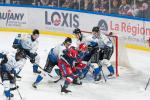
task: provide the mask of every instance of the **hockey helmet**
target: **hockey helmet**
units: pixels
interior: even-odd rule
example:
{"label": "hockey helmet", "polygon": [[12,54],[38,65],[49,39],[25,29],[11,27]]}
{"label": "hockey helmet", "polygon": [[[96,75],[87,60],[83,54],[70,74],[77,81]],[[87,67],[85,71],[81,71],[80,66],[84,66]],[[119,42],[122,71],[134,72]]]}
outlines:
{"label": "hockey helmet", "polygon": [[87,45],[85,43],[81,43],[79,46],[79,51],[86,52],[87,48]]}
{"label": "hockey helmet", "polygon": [[33,35],[38,34],[39,36],[40,33],[38,29],[34,29],[32,33]]}
{"label": "hockey helmet", "polygon": [[76,34],[81,34],[81,30],[78,28],[77,28],[73,30],[73,33]]}
{"label": "hockey helmet", "polygon": [[93,27],[92,32],[99,32],[100,31],[99,27],[95,26],[97,27]]}
{"label": "hockey helmet", "polygon": [[70,58],[76,58],[78,54],[78,52],[74,47],[70,47],[67,54]]}
{"label": "hockey helmet", "polygon": [[81,30],[79,28],[75,28],[77,29],[74,29],[73,34],[76,35],[76,39],[77,38],[81,41],[82,41],[82,37]]}
{"label": "hockey helmet", "polygon": [[64,42],[65,43],[71,44],[72,43],[72,39],[69,37],[67,37]]}

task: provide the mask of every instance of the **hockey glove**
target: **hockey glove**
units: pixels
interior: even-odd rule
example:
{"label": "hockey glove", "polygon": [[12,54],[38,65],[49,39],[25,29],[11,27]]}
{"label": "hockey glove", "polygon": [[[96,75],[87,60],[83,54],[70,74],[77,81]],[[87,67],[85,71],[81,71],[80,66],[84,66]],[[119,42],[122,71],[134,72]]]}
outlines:
{"label": "hockey glove", "polygon": [[4,54],[2,58],[2,60],[0,64],[1,66],[5,64],[5,62],[6,64],[8,60],[7,55]]}
{"label": "hockey glove", "polygon": [[35,63],[35,58],[37,55],[37,53],[30,53],[30,61],[31,63]]}

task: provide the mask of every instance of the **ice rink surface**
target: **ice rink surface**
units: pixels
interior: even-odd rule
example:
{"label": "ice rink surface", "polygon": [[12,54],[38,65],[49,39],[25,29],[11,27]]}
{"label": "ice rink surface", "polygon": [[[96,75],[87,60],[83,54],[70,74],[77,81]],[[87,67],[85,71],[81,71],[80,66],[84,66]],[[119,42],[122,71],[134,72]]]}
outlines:
{"label": "ice rink surface", "polygon": [[[60,93],[60,84],[63,84],[63,80],[62,80],[57,83],[53,83],[51,78],[50,77],[46,77],[43,81],[38,87],[37,89],[32,88],[32,84],[35,80],[37,76],[37,75],[33,74],[32,71],[32,66],[29,61],[27,61],[20,75],[22,76],[22,80],[16,82],[20,86],[19,90],[23,98],[23,100],[150,100],[150,85],[147,90],[146,92],[144,89],[150,75],[150,52],[139,51],[130,49],[127,49],[127,53],[131,67],[124,67],[120,66],[119,69],[119,77],[111,79],[107,79],[106,83],[103,81],[97,84],[94,83],[92,78],[89,74],[86,79],[82,80],[84,85],[80,86],[72,85],[68,88],[73,91],[72,92],[71,94],[64,95]],[[62,43],[64,39],[64,37],[58,37],[52,36],[40,35],[39,42],[40,43],[38,52],[41,58],[40,65],[43,67],[46,61],[47,55],[50,49],[51,48],[58,44]],[[16,34],[12,33],[8,33],[0,32],[0,50],[3,50],[14,53],[15,51],[12,47],[12,43],[16,35]],[[0,85],[0,100],[5,100],[5,98],[3,92],[3,87],[4,86]],[[15,96],[13,100],[21,100],[18,95],[17,91],[12,92]],[[107,75],[107,73],[105,70],[105,75]]]}

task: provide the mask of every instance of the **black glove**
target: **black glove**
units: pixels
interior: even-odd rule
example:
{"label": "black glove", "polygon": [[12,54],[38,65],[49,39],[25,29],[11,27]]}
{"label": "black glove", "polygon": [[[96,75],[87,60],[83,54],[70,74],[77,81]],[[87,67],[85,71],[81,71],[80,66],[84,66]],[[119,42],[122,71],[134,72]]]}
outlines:
{"label": "black glove", "polygon": [[10,88],[10,91],[13,91],[19,88],[18,84],[17,86],[16,86],[12,88]]}
{"label": "black glove", "polygon": [[32,63],[35,63],[35,59],[30,59],[31,64]]}
{"label": "black glove", "polygon": [[35,58],[37,55],[37,53],[30,53],[30,61],[31,63],[35,63]]}
{"label": "black glove", "polygon": [[7,55],[4,54],[3,57],[3,59],[0,64],[1,66],[5,64],[5,62],[6,64],[8,60]]}

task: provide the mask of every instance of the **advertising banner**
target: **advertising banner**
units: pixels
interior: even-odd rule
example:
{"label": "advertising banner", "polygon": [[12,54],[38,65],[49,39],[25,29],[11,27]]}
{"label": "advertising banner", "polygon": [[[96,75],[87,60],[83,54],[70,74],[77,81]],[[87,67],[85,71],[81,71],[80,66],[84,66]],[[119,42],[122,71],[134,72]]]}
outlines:
{"label": "advertising banner", "polygon": [[21,8],[17,9],[19,8],[11,7],[1,7],[0,5],[0,27],[5,27],[3,28],[7,27],[11,28],[10,27],[14,28],[12,27],[19,28],[26,28],[28,26],[28,22],[27,18],[28,16],[27,9]]}
{"label": "advertising banner", "polygon": [[58,32],[69,33],[71,34],[74,28],[79,28],[85,31],[91,31],[93,26],[99,26],[101,31],[105,33],[112,32],[116,33],[120,38],[124,38],[129,43],[145,46],[147,45],[147,40],[150,36],[150,21],[145,21],[137,19],[118,17],[107,15],[101,15],[90,13],[81,12],[65,10],[63,9],[57,9],[41,8],[21,7],[12,7],[0,6],[0,27],[3,28],[12,28],[31,29],[35,29],[35,28],[46,31],[54,31]]}

